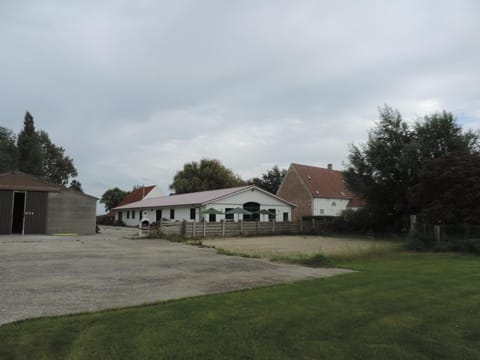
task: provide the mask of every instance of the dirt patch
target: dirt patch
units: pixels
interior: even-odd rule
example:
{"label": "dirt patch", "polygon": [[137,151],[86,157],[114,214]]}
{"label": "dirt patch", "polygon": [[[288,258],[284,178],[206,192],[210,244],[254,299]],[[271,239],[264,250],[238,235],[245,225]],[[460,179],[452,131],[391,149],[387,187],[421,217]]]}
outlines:
{"label": "dirt patch", "polygon": [[202,243],[206,245],[238,253],[269,258],[277,256],[311,255],[320,253],[327,256],[344,255],[351,255],[376,250],[387,250],[395,248],[397,244],[386,241],[355,239],[326,237],[320,236],[271,236],[264,237],[228,238],[203,240]]}

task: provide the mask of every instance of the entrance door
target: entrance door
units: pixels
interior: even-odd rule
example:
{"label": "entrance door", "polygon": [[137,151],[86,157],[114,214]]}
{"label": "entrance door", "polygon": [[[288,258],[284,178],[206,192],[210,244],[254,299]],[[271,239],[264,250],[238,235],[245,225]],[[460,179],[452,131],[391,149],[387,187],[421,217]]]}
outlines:
{"label": "entrance door", "polygon": [[25,209],[24,234],[37,234],[46,232],[46,221],[48,192],[33,192],[29,191],[26,196]]}
{"label": "entrance door", "polygon": [[243,220],[246,221],[259,221],[260,219],[259,210],[260,212],[260,204],[256,202],[248,202],[243,205],[244,209],[249,211],[253,214],[249,215],[245,214],[243,216]]}
{"label": "entrance door", "polygon": [[12,233],[23,234],[24,217],[25,207],[25,192],[14,192],[13,195],[14,196],[13,200],[12,223]]}

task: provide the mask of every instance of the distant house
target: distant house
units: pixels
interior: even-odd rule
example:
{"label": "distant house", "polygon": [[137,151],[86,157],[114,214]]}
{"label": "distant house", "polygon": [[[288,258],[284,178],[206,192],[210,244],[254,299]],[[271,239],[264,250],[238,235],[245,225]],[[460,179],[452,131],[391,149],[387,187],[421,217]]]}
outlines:
{"label": "distant house", "polygon": [[[129,193],[125,197],[117,206],[122,206],[139,201],[145,198],[156,197],[164,195],[158,188],[155,184],[150,186],[144,186],[135,188]],[[113,223],[115,220],[115,212],[112,210],[104,216],[107,218],[109,223]]]}
{"label": "distant house", "polygon": [[96,204],[97,198],[44,180],[40,178],[19,172],[0,173],[0,234],[51,234],[64,233],[91,234],[95,233],[96,221]]}
{"label": "distant house", "polygon": [[342,172],[333,170],[330,163],[327,168],[316,167],[292,163],[289,168],[287,173],[277,192],[280,197],[296,204],[297,206],[293,211],[293,220],[299,220],[305,216],[339,216],[342,211],[348,208],[356,209],[364,206],[364,203],[359,197],[348,190],[343,180]]}
{"label": "distant house", "polygon": [[[163,219],[168,221],[201,221],[204,217],[206,221],[214,222],[223,220],[232,221],[242,220],[247,221],[290,221],[294,204],[253,185],[238,187],[166,196],[145,198],[142,200],[114,208],[115,220],[122,220],[126,225],[137,226],[141,219],[147,219],[151,222],[158,222]],[[253,214],[224,214],[236,208],[245,209]],[[203,215],[202,212],[212,208],[223,214],[209,214]]]}

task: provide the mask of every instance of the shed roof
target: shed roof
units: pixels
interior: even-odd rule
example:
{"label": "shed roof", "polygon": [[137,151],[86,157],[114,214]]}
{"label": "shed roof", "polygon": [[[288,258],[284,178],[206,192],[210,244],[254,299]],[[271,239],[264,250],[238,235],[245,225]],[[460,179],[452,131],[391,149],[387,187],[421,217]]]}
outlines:
{"label": "shed roof", "polygon": [[252,189],[256,189],[292,206],[296,206],[295,205],[277,196],[257,187],[254,185],[247,185],[245,186],[198,192],[173,195],[143,199],[143,200],[114,208],[114,210],[130,209],[135,208],[173,207],[178,206],[189,206],[187,205],[200,206]]}
{"label": "shed roof", "polygon": [[18,171],[9,172],[0,174],[0,190],[27,191],[59,192],[70,191],[74,191],[79,194],[88,197],[98,199],[94,196],[70,189],[65,187],[48,181],[42,178],[38,177]]}
{"label": "shed roof", "polygon": [[306,187],[314,198],[324,198],[347,199],[351,200],[348,206],[351,207],[360,207],[365,205],[363,200],[357,195],[352,192],[347,188],[343,178],[342,172],[336,170],[305,165],[292,163],[291,166],[302,180]]}
{"label": "shed roof", "polygon": [[57,192],[61,191],[62,187],[60,185],[54,184],[35,176],[24,173],[17,171],[0,174],[0,190],[7,190],[30,191],[36,191]]}

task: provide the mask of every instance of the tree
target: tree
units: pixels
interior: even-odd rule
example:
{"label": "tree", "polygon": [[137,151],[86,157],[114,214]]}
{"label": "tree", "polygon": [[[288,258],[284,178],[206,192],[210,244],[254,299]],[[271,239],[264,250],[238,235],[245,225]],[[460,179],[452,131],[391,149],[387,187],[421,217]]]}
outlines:
{"label": "tree", "polygon": [[105,211],[108,212],[113,208],[115,208],[125,197],[129,192],[122,190],[117,187],[109,189],[101,196],[100,203],[103,203],[105,206]]}
{"label": "tree", "polygon": [[414,127],[415,141],[418,147],[421,160],[427,160],[450,154],[459,152],[474,153],[478,153],[479,140],[478,135],[470,131],[463,133],[461,126],[456,123],[456,120],[452,114],[445,111],[425,116],[423,120],[417,121]]}
{"label": "tree", "polygon": [[188,163],[184,165],[183,169],[177,172],[170,187],[177,194],[201,191],[212,190],[244,185],[244,181],[238,176],[233,174],[231,170],[226,168],[219,160],[213,159],[202,159],[200,163],[194,162]]}
{"label": "tree", "polygon": [[408,125],[402,118],[398,111],[386,106],[378,111],[380,120],[375,129],[370,131],[367,143],[361,147],[351,145],[348,165],[344,175],[347,186],[354,192],[360,195],[367,202],[367,206],[378,228],[393,224],[397,231],[400,224],[399,217],[403,214],[408,212],[408,204],[405,196],[409,188],[415,181],[415,167],[413,163],[415,158],[415,150],[411,147],[412,135]]}
{"label": "tree", "polygon": [[63,186],[68,185],[69,179],[78,175],[77,171],[73,163],[73,159],[64,155],[65,149],[52,143],[48,134],[44,131],[39,131],[38,137],[41,145],[43,164],[43,168],[42,173],[43,177],[50,181]]}
{"label": "tree", "polygon": [[420,175],[420,181],[411,189],[410,200],[420,212],[419,213],[427,222],[435,224],[448,224],[471,223],[480,224],[480,155],[464,153],[455,153],[427,160],[423,165]]}
{"label": "tree", "polygon": [[76,191],[84,193],[80,182],[74,179],[73,179],[70,184],[69,188]]}
{"label": "tree", "polygon": [[27,111],[24,118],[24,127],[18,136],[17,145],[19,155],[18,166],[19,170],[32,175],[39,176],[43,176],[43,166],[42,151],[38,133],[35,130],[33,116]]}
{"label": "tree", "polygon": [[261,178],[256,177],[248,181],[248,183],[255,185],[275,195],[280,185],[287,173],[287,169],[281,169],[276,165],[271,169],[266,172],[267,173],[262,174]]}
{"label": "tree", "polygon": [[16,170],[17,166],[18,156],[18,151],[16,145],[16,140],[15,136],[12,131],[3,127],[0,127],[0,173]]}
{"label": "tree", "polygon": [[463,132],[452,114],[444,112],[425,116],[421,121],[417,121],[413,127],[403,120],[398,111],[386,106],[379,110],[380,121],[374,129],[370,131],[367,143],[360,147],[351,145],[348,164],[344,176],[347,186],[354,192],[362,196],[366,201],[377,229],[388,229],[396,231],[400,230],[402,217],[409,214],[418,209],[417,204],[410,201],[408,195],[410,191],[420,180],[420,173],[425,162],[430,160],[456,152],[471,154],[478,152],[478,136],[471,132]]}

